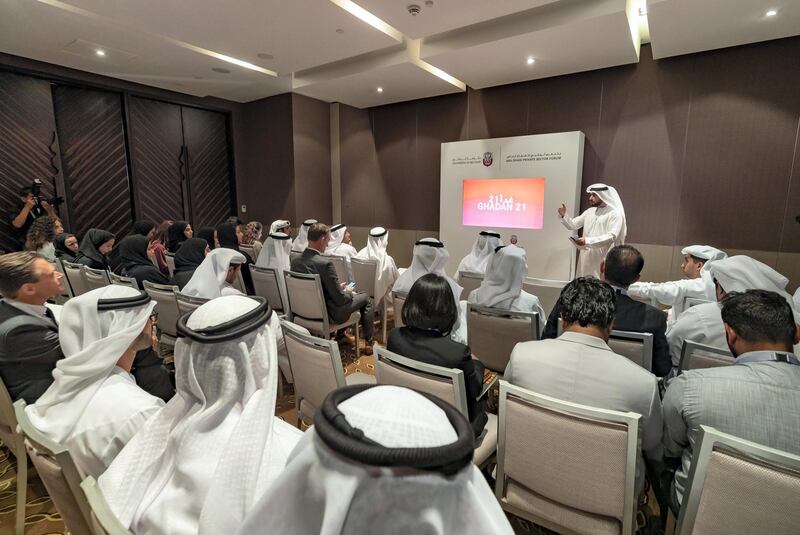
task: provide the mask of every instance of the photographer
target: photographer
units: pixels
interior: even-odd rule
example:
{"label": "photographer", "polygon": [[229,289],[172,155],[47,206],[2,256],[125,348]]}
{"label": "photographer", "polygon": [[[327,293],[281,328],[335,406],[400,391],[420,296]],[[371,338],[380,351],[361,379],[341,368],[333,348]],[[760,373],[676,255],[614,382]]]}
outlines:
{"label": "photographer", "polygon": [[14,231],[14,237],[19,245],[19,250],[23,247],[28,230],[35,219],[44,215],[48,215],[56,219],[57,215],[54,207],[40,196],[41,181],[34,179],[33,185],[24,187],[20,191],[20,198],[23,205],[19,208],[13,209],[10,214],[10,223]]}

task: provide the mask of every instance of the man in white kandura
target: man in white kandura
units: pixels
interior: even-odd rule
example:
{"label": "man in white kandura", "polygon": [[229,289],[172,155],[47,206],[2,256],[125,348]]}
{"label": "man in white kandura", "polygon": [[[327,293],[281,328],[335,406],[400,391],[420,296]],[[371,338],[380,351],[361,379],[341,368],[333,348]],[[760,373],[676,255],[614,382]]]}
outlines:
{"label": "man in white kandura", "polygon": [[325,252],[326,255],[331,255],[342,256],[349,262],[350,258],[355,256],[359,253],[352,244],[351,234],[343,224],[337,224],[330,227],[331,238]]}
{"label": "man in white kandura", "polygon": [[316,219],[308,219],[303,222],[298,231],[298,235],[297,236],[292,243],[291,251],[303,253],[308,246],[308,231],[310,227],[318,222]]}
{"label": "man in white kandura", "polygon": [[[399,276],[399,273],[394,260],[387,252],[388,242],[388,230],[382,227],[375,227],[370,230],[367,245],[363,249],[358,252],[358,258],[366,260],[375,260],[377,264],[375,300],[375,307],[380,306],[381,300],[389,294]],[[387,302],[391,303],[389,295]]]}
{"label": "man in white kandura", "polygon": [[352,535],[374,533],[444,535],[512,535],[513,531],[491,489],[477,467],[472,464],[474,435],[467,418],[451,405],[433,396],[397,386],[381,385],[360,385],[341,388],[330,393],[314,416],[314,425],[305,433],[280,477],[248,513],[236,535],[268,533],[300,535]]}
{"label": "man in white kandura", "polygon": [[146,424],[99,479],[99,486],[110,508],[124,526],[137,534],[160,535],[213,535],[234,533],[247,513],[282,472],[288,456],[303,433],[275,416],[278,377],[276,341],[266,322],[274,314],[264,299],[241,296],[224,296],[204,304],[179,320],[175,357],[177,395]]}
{"label": "man in white kandura", "polygon": [[291,231],[291,224],[289,220],[276,220],[271,223],[269,234],[282,233],[289,237],[289,245],[290,251],[292,246]]}
{"label": "man in white kandura", "polygon": [[634,298],[647,300],[654,299],[659,303],[671,307],[668,316],[668,325],[672,324],[684,310],[685,298],[694,298],[709,300],[710,296],[714,296],[714,282],[708,274],[708,267],[715,261],[727,258],[727,254],[723,251],[707,245],[692,245],[681,250],[683,257],[681,268],[687,279],[660,283],[640,282],[635,282],[628,287],[628,295]]}
{"label": "man in white kandura", "polygon": [[246,262],[245,256],[240,252],[226,248],[217,248],[210,252],[196,269],[192,277],[180,292],[189,296],[211,299],[224,295],[241,295],[242,293],[233,286],[242,264]]}
{"label": "man in white kandura", "polygon": [[590,207],[574,219],[566,215],[566,206],[563,202],[558,209],[558,215],[563,225],[570,230],[584,229],[583,237],[574,237],[573,242],[580,251],[576,277],[591,276],[600,279],[600,266],[611,247],[625,243],[627,229],[625,213],[620,197],[615,188],[602,183],[596,183],[588,187],[586,191],[589,195],[589,201]]}
{"label": "man in white kandura", "polygon": [[470,253],[463,258],[459,264],[456,274],[456,278],[460,272],[485,273],[489,261],[497,247],[504,245],[498,232],[490,230],[483,230],[479,234]]}
{"label": "man in white kandura", "polygon": [[55,441],[68,447],[78,469],[85,475],[99,477],[144,424],[164,405],[163,401],[139,388],[130,372],[136,352],[152,345],[153,310],[156,305],[147,294],[124,286],[110,285],[70,299],[62,308],[59,337],[65,358],[58,362],[53,372],[54,382],[36,403],[27,407],[26,411],[34,427]]}

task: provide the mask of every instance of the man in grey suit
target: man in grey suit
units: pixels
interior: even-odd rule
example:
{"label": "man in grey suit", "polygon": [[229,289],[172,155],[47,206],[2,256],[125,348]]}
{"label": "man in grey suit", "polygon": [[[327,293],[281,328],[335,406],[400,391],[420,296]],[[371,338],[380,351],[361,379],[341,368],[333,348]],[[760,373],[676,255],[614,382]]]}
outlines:
{"label": "man in grey suit", "polygon": [[32,404],[44,393],[53,381],[52,370],[63,355],[59,342],[58,327],[52,313],[45,305],[46,300],[63,292],[62,275],[46,260],[35,253],[26,251],[0,255],[0,293],[5,298],[0,301],[0,375],[13,401],[24,399],[27,404]]}
{"label": "man in grey suit", "polygon": [[[519,343],[515,346],[503,377],[512,384],[549,396],[566,401],[612,410],[639,413],[642,417],[640,428],[642,448],[649,461],[661,459],[662,414],[657,379],[654,375],[625,357],[614,353],[607,344],[616,312],[615,293],[610,285],[590,277],[580,277],[567,284],[560,294],[561,310],[564,332],[559,338]],[[642,491],[645,474],[644,464],[637,466],[637,492]]]}
{"label": "man in grey suit", "polygon": [[330,231],[327,225],[320,223],[313,223],[307,233],[308,245],[301,255],[291,260],[291,271],[301,273],[319,275],[325,300],[327,311],[332,321],[336,323],[340,323],[348,319],[353,312],[360,311],[365,343],[364,354],[371,355],[372,351],[374,324],[373,308],[367,293],[355,293],[344,284],[339,282],[333,262],[321,255],[326,250],[330,237]]}

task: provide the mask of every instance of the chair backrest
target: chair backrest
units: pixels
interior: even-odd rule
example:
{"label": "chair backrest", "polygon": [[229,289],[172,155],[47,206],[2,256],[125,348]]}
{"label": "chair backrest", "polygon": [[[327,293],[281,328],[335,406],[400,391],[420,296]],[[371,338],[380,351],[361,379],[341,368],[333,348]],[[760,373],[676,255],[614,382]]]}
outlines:
{"label": "chair backrest", "polygon": [[83,270],[84,278],[89,289],[92,290],[105,287],[111,284],[111,282],[107,271],[94,269],[84,265]]}
{"label": "chair backrest", "polygon": [[9,446],[13,445],[14,440],[19,436],[17,429],[18,424],[16,418],[15,411],[11,397],[1,378],[0,380],[0,438]]}
{"label": "chair backrest", "polygon": [[540,339],[538,312],[519,312],[476,305],[468,302],[467,307],[467,326],[468,344],[474,355],[488,368],[502,374],[509,361],[512,350],[517,343]]}
{"label": "chair backrest", "polygon": [[328,394],[335,389],[346,385],[344,371],[338,346],[336,342],[306,334],[287,321],[282,319],[281,324],[289,362],[292,372],[296,404],[302,416],[310,419]]}
{"label": "chair backrest", "polygon": [[332,262],[335,268],[339,282],[350,283],[350,278],[347,267],[345,258],[343,256],[335,255],[331,255],[325,254],[324,257]]}
{"label": "chair backrest", "polygon": [[684,340],[681,352],[678,373],[689,370],[727,366],[735,363],[735,358],[729,350],[703,344],[689,340]]}
{"label": "chair backrest", "polygon": [[319,275],[313,274],[305,274],[288,271],[284,271],[284,277],[288,302],[288,311],[287,318],[291,321],[306,328],[311,332],[326,336],[329,328],[329,321]]}
{"label": "chair backrest", "polygon": [[244,282],[241,267],[236,275],[236,277],[232,285],[235,289],[242,293],[246,295],[247,294],[247,290]]}
{"label": "chair backrest", "polygon": [[247,254],[254,262],[256,259],[255,250],[253,246],[240,244],[239,248],[241,252]]}
{"label": "chair backrest", "polygon": [[356,290],[360,292],[366,292],[372,298],[383,298],[383,296],[376,296],[375,291],[377,275],[377,261],[372,259],[369,260],[357,258],[351,258],[350,263]]}
{"label": "chair backrest", "polygon": [[781,451],[720,432],[711,427],[701,426],[701,431],[694,448],[687,490],[684,495],[676,527],[676,534],[707,533],[766,534],[797,533],[800,525],[800,508],[796,505],[800,494],[800,456]]}
{"label": "chair backrest", "polygon": [[560,296],[560,294],[564,287],[569,281],[554,280],[533,278],[527,278],[523,283],[523,290],[538,297],[543,308],[548,314],[553,309]]}
{"label": "chair backrest", "polygon": [[480,273],[464,271],[458,271],[458,284],[463,287],[462,298],[467,299],[472,291],[479,288],[484,278],[484,274]]}
{"label": "chair backrest", "polygon": [[448,368],[425,363],[399,355],[376,345],[375,350],[376,378],[378,384],[401,386],[422,391],[434,395],[456,407],[468,418],[467,399],[463,371],[455,368]]}
{"label": "chair backrest", "polygon": [[57,271],[61,273],[63,277],[64,292],[61,294],[62,302],[67,299],[71,298],[73,295],[72,287],[66,274],[64,266],[64,262],[59,258],[57,258],[54,264]]}
{"label": "chair backrest", "polygon": [[279,277],[275,269],[271,268],[261,268],[251,264],[250,269],[256,295],[266,298],[272,309],[277,313],[284,313],[285,307],[283,293],[280,286]]}
{"label": "chair backrest", "polygon": [[186,295],[176,291],[175,296],[180,315],[181,316],[193,311],[203,304],[209,301],[209,299],[191,296]]}
{"label": "chair backrest", "polygon": [[88,476],[80,485],[85,495],[91,510],[92,532],[93,535],[128,535],[132,533],[129,529],[125,528],[110,508],[105,498],[99,488],[96,481],[92,476]]}
{"label": "chair backrest", "polygon": [[82,264],[63,262],[64,273],[71,287],[73,296],[82,295],[90,290],[85,278]]}
{"label": "chair backrest", "polygon": [[504,510],[559,531],[633,534],[635,529],[635,474],[640,452],[638,445],[638,426],[641,415],[596,408],[568,402],[523,389],[501,380],[500,385],[496,496]]}
{"label": "chair backrest", "polygon": [[131,287],[132,288],[138,290],[140,289],[137,282],[135,278],[126,277],[118,275],[110,271],[109,275],[111,283],[112,284]]}
{"label": "chair backrest", "polygon": [[172,337],[176,337],[176,327],[177,321],[181,314],[176,295],[179,290],[177,286],[159,284],[148,281],[143,281],[144,290],[156,303],[155,311],[159,314],[158,319],[158,328],[164,333]]}
{"label": "chair backrest", "polygon": [[688,296],[684,298],[683,309],[684,311],[694,306],[707,303],[714,302],[709,300],[695,297],[690,297]]}
{"label": "chair backrest", "polygon": [[91,532],[89,527],[91,523],[90,508],[80,487],[81,477],[67,448],[51,440],[32,425],[26,413],[24,400],[18,400],[14,405],[17,421],[22,433],[25,437],[25,444],[28,454],[69,532],[82,534]]}
{"label": "chair backrest", "polygon": [[175,257],[174,253],[165,252],[165,260],[171,277],[174,273],[175,269]]}
{"label": "chair backrest", "polygon": [[291,250],[289,254],[290,262],[290,263],[296,258],[300,257],[302,254],[302,252]]}
{"label": "chair backrest", "polygon": [[643,333],[612,330],[608,343],[608,345],[614,352],[627,358],[649,371],[652,371],[653,339],[653,333]]}
{"label": "chair backrest", "polygon": [[402,312],[403,306],[407,298],[407,293],[393,291],[391,292],[394,311],[394,324],[395,328],[398,328],[404,326],[402,318]]}

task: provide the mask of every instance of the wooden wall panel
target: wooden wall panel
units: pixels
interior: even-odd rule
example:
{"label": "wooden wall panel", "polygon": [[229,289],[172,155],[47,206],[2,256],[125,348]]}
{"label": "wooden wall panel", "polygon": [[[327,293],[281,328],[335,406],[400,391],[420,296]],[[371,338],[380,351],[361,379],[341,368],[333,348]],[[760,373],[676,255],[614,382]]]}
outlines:
{"label": "wooden wall panel", "polygon": [[296,218],[300,221],[311,218],[328,223],[338,223],[331,220],[332,216],[330,130],[330,105],[322,101],[300,95],[292,94],[292,124]]}
{"label": "wooden wall panel", "polygon": [[363,110],[340,104],[340,129],[339,127],[342,221],[345,225],[371,228],[376,218],[375,202],[379,195],[385,195],[382,182],[379,178],[379,169],[369,110]]}
{"label": "wooden wall panel", "polygon": [[53,99],[64,173],[67,185],[71,222],[71,231],[81,236],[90,228],[100,228],[116,234],[118,240],[129,232],[133,220],[125,142],[121,94],[111,92],[83,89],[67,86],[53,86]]}

